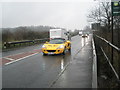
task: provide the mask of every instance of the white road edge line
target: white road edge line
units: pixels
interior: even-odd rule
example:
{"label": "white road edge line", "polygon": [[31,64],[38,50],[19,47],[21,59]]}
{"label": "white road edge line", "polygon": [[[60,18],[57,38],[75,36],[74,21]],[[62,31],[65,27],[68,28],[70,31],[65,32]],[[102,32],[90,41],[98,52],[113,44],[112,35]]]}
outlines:
{"label": "white road edge line", "polygon": [[32,54],[22,58],[20,58],[16,60],[6,63],[5,65],[9,65],[10,64],[21,60],[34,55],[38,54],[38,52],[33,54]]}
{"label": "white road edge line", "polygon": [[3,59],[7,59],[11,61],[16,60],[11,58],[5,57],[3,57]]}

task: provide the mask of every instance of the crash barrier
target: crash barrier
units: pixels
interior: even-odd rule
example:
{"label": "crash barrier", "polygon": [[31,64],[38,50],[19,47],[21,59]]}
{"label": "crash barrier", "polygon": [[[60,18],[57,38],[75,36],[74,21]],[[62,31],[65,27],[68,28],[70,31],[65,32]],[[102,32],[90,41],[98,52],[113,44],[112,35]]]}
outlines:
{"label": "crash barrier", "polygon": [[94,40],[92,39],[93,52],[93,60],[92,73],[92,88],[97,88],[98,83],[97,82],[97,58],[96,53]]}
{"label": "crash barrier", "polygon": [[[120,48],[119,48],[110,42],[103,38],[97,35],[94,35],[96,39],[97,36],[99,43],[100,47],[103,54],[106,59],[106,60],[108,63],[108,64],[110,67],[112,71],[113,72],[119,87],[120,87]],[[113,53],[111,50],[111,53],[109,52],[107,53],[105,49],[107,47],[109,47],[113,49]],[[111,55],[107,55],[110,54],[113,54]],[[104,45],[105,43],[106,47]],[[109,57],[111,56],[111,58]]]}
{"label": "crash barrier", "polygon": [[[41,39],[29,40],[21,41],[15,42],[17,41],[13,42],[4,42],[3,47],[2,45],[2,49],[6,49],[11,48],[23,46],[33,45],[36,44],[43,43],[50,40],[50,38],[43,38],[45,39]],[[72,35],[71,37],[73,37]],[[71,38],[70,39],[71,41]]]}
{"label": "crash barrier", "polygon": [[11,48],[16,47],[24,46],[28,45],[26,46],[30,45],[42,43],[46,42],[44,41],[49,41],[49,38],[43,38],[45,39],[41,39],[29,40],[24,41],[12,42],[4,42],[3,47],[3,49]]}

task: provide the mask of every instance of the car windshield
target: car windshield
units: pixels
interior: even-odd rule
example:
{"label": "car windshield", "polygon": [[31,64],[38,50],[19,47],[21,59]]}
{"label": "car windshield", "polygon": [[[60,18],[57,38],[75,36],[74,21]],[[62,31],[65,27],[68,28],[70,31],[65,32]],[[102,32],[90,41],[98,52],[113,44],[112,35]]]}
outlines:
{"label": "car windshield", "polygon": [[51,39],[49,43],[52,44],[61,44],[65,42],[65,40],[59,39],[52,39],[52,41]]}

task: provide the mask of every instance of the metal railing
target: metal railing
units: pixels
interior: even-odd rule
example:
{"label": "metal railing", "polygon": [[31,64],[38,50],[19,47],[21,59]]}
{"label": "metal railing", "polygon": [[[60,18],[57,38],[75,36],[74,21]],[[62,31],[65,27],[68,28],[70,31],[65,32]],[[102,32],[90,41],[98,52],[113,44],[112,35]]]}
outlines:
{"label": "metal railing", "polygon": [[102,40],[115,49],[120,52],[120,48],[118,48],[118,47],[114,45],[110,42],[103,38],[97,35],[94,35],[97,37],[101,39]]}
{"label": "metal railing", "polygon": [[93,52],[93,61],[92,74],[92,88],[97,88],[98,83],[97,82],[97,57],[96,53],[94,40],[92,39]]}
{"label": "metal railing", "polygon": [[3,50],[4,49],[15,47],[18,47],[28,45],[30,45],[42,43],[49,40],[49,38],[45,38],[43,39],[28,40],[15,42],[4,42],[3,46]]}
{"label": "metal railing", "polygon": [[119,80],[119,76],[114,68],[111,63],[110,60],[106,54],[102,47],[101,48],[101,49],[105,57],[109,64],[115,75],[118,80]]}
{"label": "metal railing", "polygon": [[[120,69],[118,69],[118,73],[117,73],[117,70],[114,68],[113,64],[111,63],[110,59],[105,52],[102,46],[100,46],[101,50],[104,56],[104,55],[108,63],[109,63],[109,65],[111,67],[112,71],[114,74],[118,82],[118,84],[120,84],[120,75],[119,74],[120,74],[120,71],[119,71]],[[107,40],[97,35],[93,35],[102,41],[105,42],[106,44],[117,51],[118,55],[120,55],[120,48],[117,47],[117,46],[116,46],[109,41],[107,41]],[[118,64],[120,63],[120,61],[118,59],[119,63]],[[113,53],[112,53],[113,54]],[[120,59],[120,58],[119,58]],[[119,65],[118,65],[119,66]]]}

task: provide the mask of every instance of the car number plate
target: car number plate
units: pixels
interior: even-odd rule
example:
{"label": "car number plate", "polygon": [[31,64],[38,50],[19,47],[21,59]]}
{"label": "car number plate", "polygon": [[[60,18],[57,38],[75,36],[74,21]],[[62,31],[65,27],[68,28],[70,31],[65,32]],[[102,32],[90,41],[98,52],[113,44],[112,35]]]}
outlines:
{"label": "car number plate", "polygon": [[53,52],[49,52],[49,54],[55,54]]}

